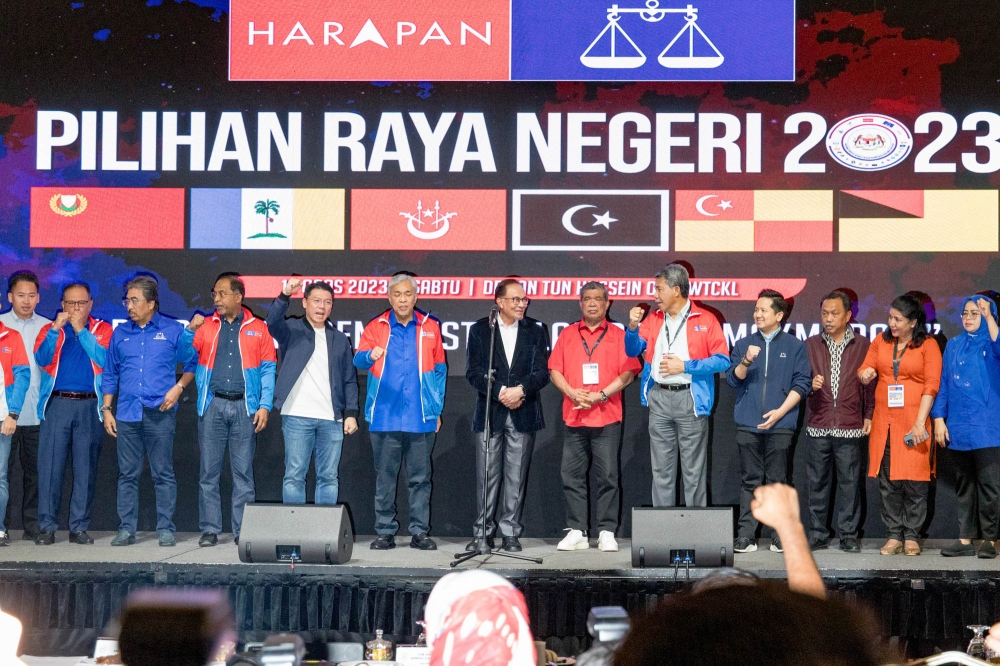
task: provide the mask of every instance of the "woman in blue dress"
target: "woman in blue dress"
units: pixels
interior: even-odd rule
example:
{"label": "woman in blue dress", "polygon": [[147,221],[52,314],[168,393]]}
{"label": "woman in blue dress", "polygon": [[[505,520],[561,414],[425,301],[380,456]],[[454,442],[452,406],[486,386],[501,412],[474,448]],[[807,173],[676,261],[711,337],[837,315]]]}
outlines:
{"label": "woman in blue dress", "polygon": [[944,355],[940,389],[931,412],[934,422],[934,437],[938,445],[946,448],[947,456],[956,470],[957,509],[959,521],[959,540],[941,550],[943,556],[972,556],[977,554],[973,540],[981,533],[983,540],[977,555],[985,559],[997,557],[996,541],[1000,533],[1000,434],[992,417],[1000,412],[1000,344],[998,340],[997,307],[991,299],[981,295],[965,298],[962,310],[962,322],[965,332],[948,341]]}

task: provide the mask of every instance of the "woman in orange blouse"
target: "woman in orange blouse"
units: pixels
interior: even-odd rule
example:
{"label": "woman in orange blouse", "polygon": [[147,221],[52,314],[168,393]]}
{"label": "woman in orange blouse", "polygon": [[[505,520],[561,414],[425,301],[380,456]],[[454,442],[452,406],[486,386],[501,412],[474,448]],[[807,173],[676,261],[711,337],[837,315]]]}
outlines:
{"label": "woman in orange blouse", "polygon": [[872,342],[864,362],[858,372],[859,379],[866,385],[877,378],[876,399],[869,444],[869,477],[878,477],[882,504],[882,519],[887,528],[888,540],[880,550],[882,555],[893,555],[903,551],[906,555],[920,555],[919,532],[926,518],[929,488],[934,466],[929,413],[939,388],[942,363],[940,348],[927,334],[925,313],[919,299],[904,294],[893,301],[889,310],[888,329]]}

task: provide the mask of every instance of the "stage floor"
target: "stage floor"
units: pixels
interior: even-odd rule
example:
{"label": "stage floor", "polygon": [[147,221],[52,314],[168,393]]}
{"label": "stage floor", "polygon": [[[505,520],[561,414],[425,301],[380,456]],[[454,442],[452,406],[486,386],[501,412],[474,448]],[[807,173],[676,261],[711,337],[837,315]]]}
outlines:
{"label": "stage floor", "polygon": [[[135,544],[127,547],[112,547],[110,543],[114,533],[94,531],[95,545],[86,546],[69,543],[67,532],[58,532],[55,545],[41,546],[19,539],[21,533],[13,532],[10,547],[0,548],[0,569],[46,569],[69,570],[90,569],[97,565],[117,570],[193,571],[198,569],[286,573],[291,569],[287,564],[245,564],[240,562],[231,535],[223,535],[216,547],[199,548],[197,533],[178,533],[176,547],[160,547],[154,532],[139,533]],[[915,577],[930,578],[938,577],[993,578],[1000,572],[1000,559],[987,560],[971,557],[947,558],[940,556],[940,549],[947,541],[926,541],[921,557],[881,556],[878,551],[883,542],[879,539],[865,539],[861,554],[840,552],[834,539],[829,549],[815,552],[814,557],[824,578]],[[557,539],[527,539],[522,539],[523,555],[544,559],[542,565],[494,555],[485,565],[479,557],[463,565],[459,569],[480,567],[514,578],[550,577],[554,575],[583,578],[674,578],[674,569],[655,568],[641,569],[631,567],[630,540],[620,540],[618,553],[603,553],[595,547],[583,551],[561,552],[556,550]],[[351,561],[340,566],[296,564],[295,571],[305,574],[325,574],[435,579],[453,570],[449,565],[452,556],[464,549],[468,539],[437,538],[438,551],[421,551],[409,548],[409,536],[397,537],[397,548],[387,551],[371,551],[369,546],[374,536],[357,536]],[[766,578],[785,578],[783,556],[768,549],[768,540],[761,540],[758,552],[735,555],[735,566]],[[691,577],[699,577],[711,570],[691,569]]]}

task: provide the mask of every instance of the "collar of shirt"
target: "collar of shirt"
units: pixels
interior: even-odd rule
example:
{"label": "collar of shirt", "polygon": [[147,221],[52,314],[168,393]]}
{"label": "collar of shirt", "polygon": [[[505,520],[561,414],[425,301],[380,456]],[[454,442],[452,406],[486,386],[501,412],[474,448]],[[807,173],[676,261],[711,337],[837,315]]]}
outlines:
{"label": "collar of shirt", "polygon": [[760,333],[765,340],[766,343],[770,343],[776,336],[781,330],[780,324],[778,328],[777,328],[769,334],[765,334],[761,331]]}
{"label": "collar of shirt", "polygon": [[140,327],[137,323],[130,319],[128,321],[125,325],[132,327],[125,330],[130,330],[136,332],[144,330],[148,327],[155,329],[160,329],[161,315],[157,310],[153,315],[151,319],[147,322],[146,326]]}
{"label": "collar of shirt", "polygon": [[407,328],[412,325],[416,326],[417,317],[415,311],[411,316],[410,321],[405,325],[399,322],[395,315],[394,311],[390,311],[389,320],[391,327]]}
{"label": "collar of shirt", "polygon": [[497,316],[497,321],[500,327],[509,331],[517,329],[520,322],[520,320],[515,319],[513,323],[509,326],[504,323],[502,317]]}
{"label": "collar of shirt", "polygon": [[230,323],[227,318],[220,316],[220,321],[223,323],[233,325],[241,325],[244,317],[242,308],[231,324]]}
{"label": "collar of shirt", "polygon": [[[849,325],[846,330],[843,338],[839,346],[844,348],[854,337],[854,333],[852,328]],[[828,347],[832,349],[834,347],[838,345],[826,331],[822,331],[822,336]]]}
{"label": "collar of shirt", "polygon": [[587,335],[595,337],[601,335],[603,331],[607,330],[609,324],[606,319],[592,330],[588,327],[584,320],[580,320],[578,323],[578,329],[581,335]]}
{"label": "collar of shirt", "polygon": [[672,322],[676,322],[682,319],[690,312],[691,304],[690,300],[688,300],[684,307],[680,310],[676,316],[672,316],[668,313],[664,313],[665,320],[668,320]]}

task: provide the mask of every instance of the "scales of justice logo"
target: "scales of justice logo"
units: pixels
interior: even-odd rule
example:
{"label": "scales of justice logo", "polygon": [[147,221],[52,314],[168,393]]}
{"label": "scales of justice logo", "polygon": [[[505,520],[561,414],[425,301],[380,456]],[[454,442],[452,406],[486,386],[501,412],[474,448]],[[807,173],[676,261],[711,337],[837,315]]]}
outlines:
{"label": "scales of justice logo", "polygon": [[450,219],[457,216],[458,212],[441,213],[439,201],[435,201],[433,210],[429,207],[425,209],[422,206],[422,201],[418,200],[415,214],[408,212],[400,212],[399,215],[407,219],[407,229],[410,234],[417,238],[424,240],[432,240],[440,238],[447,234],[450,228]]}
{"label": "scales of justice logo", "polygon": [[[669,14],[684,14],[684,25],[658,56],[657,61],[664,67],[672,69],[709,69],[718,67],[724,63],[724,56],[697,23],[698,9],[690,4],[682,8],[661,8],[658,0],[647,0],[644,8],[621,7],[616,3],[607,9],[607,24],[580,57],[581,63],[590,69],[632,69],[642,67],[647,61],[647,57],[619,23],[626,14],[636,14],[645,23],[659,23]],[[715,55],[696,55],[696,44],[708,46]],[[609,53],[611,55],[598,55],[594,52]],[[705,52],[703,48],[699,48],[699,53]]]}

